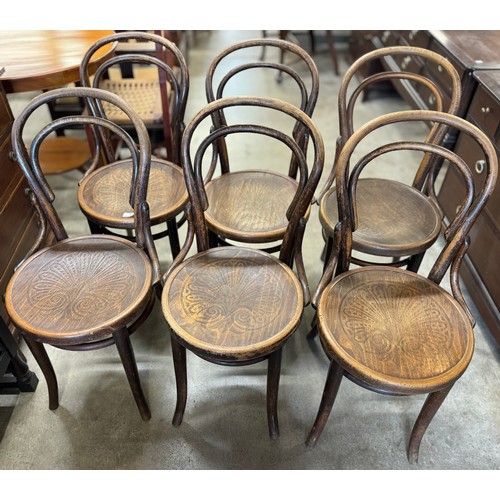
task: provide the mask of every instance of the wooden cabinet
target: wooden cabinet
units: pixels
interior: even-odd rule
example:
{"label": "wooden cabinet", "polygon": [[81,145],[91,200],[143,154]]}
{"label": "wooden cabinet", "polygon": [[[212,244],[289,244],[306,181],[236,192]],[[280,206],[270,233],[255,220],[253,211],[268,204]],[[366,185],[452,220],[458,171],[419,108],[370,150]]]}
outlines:
{"label": "wooden cabinet", "polygon": [[34,244],[38,232],[36,215],[32,206],[25,194],[27,185],[21,170],[16,163],[12,160],[10,135],[13,118],[1,81],[0,83],[0,242],[0,295],[2,299],[0,303],[0,392],[10,392],[14,390],[31,391],[35,389],[38,379],[28,368],[15,340],[8,327],[10,321],[6,311],[3,299],[7,285],[17,265],[25,256]]}
{"label": "wooden cabinet", "polygon": [[[500,186],[498,182],[496,188],[471,232],[471,245],[468,251],[465,265],[462,272],[462,278],[478,309],[496,340],[500,345],[500,315],[499,311],[500,299],[500,221]],[[484,131],[493,142],[500,158],[500,71],[479,71],[473,73],[477,86],[466,119]],[[438,199],[448,219],[453,216],[465,193],[464,185],[460,175],[451,167],[447,172]],[[485,175],[482,153],[466,134],[459,134],[454,150],[472,166],[475,190],[480,189],[484,181]]]}

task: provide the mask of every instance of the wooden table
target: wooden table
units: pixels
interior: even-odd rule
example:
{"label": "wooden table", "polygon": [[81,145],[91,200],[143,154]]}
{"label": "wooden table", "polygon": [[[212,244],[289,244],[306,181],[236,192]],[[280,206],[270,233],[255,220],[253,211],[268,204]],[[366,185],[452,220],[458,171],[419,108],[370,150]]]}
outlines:
{"label": "wooden table", "polygon": [[[0,76],[6,93],[31,91],[48,89],[62,86],[79,80],[79,65],[83,56],[89,47],[97,40],[114,32],[107,30],[80,30],[76,31],[40,30],[30,30],[20,31],[0,31],[0,61],[5,70],[4,74]],[[98,50],[92,61],[96,64],[111,56],[116,44],[111,44]],[[92,71],[92,62],[90,69]]]}
{"label": "wooden table", "polygon": [[[0,60],[5,68],[4,74],[0,76],[5,92],[9,93],[51,89],[79,81],[79,65],[88,48],[97,40],[114,32],[109,30],[82,30],[78,31],[38,30],[24,31],[0,31]],[[40,150],[40,163],[45,174],[56,174],[82,167],[92,158],[88,141],[70,137],[58,136],[58,137],[44,141]],[[90,71],[113,54],[117,43],[113,43],[99,49],[94,56],[90,65]]]}

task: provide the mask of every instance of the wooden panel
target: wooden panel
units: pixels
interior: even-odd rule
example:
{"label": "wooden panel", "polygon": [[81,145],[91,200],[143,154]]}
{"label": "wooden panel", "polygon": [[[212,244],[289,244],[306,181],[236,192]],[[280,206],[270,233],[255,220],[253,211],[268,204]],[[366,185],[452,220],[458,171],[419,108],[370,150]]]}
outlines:
{"label": "wooden panel", "polygon": [[10,160],[9,155],[12,149],[11,146],[10,138],[8,135],[0,146],[0,214],[1,214],[12,195],[16,185],[17,185],[23,176],[22,172],[16,163]]}

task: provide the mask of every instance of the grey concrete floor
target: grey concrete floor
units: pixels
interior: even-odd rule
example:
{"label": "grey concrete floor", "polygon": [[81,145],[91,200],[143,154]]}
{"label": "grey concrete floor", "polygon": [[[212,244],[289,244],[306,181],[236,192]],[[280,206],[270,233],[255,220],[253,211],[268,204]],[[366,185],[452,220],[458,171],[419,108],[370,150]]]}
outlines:
{"label": "grey concrete floor", "polygon": [[[423,440],[418,465],[409,465],[406,456],[407,439],[425,397],[389,397],[370,392],[344,379],[327,425],[315,448],[306,450],[304,442],[316,415],[328,368],[328,361],[317,339],[311,343],[306,337],[313,315],[312,307],[306,308],[301,325],[284,349],[279,399],[280,439],[273,442],[268,437],[265,400],[267,367],[265,363],[240,368],[212,365],[188,352],[188,401],[183,423],[176,429],[171,424],[175,403],[175,382],[168,330],[158,304],[149,319],[132,338],[142,381],[152,412],[152,419],[145,423],[139,417],[115,347],[87,353],[61,351],[48,347],[60,384],[60,408],[49,411],[45,380],[27,349],[22,349],[41,381],[36,392],[0,397],[0,406],[14,407],[6,432],[0,443],[0,469],[204,469],[387,470],[500,469],[500,353],[470,301],[478,319],[475,355],[469,368],[453,389],[431,424]],[[214,31],[198,33],[189,56],[191,83],[186,120],[205,104],[204,77],[210,60],[221,50],[234,41],[260,36],[260,31]],[[340,79],[334,75],[328,53],[320,52],[314,57],[321,74],[320,95],[314,118],[325,140],[326,151],[325,178],[332,161],[338,129],[336,98]],[[57,194],[56,205],[71,235],[86,233],[87,227],[76,201],[77,171],[49,179]],[[323,243],[316,204],[312,211],[304,242],[305,265],[312,289],[317,285],[322,269],[320,257]],[[403,100],[394,96],[370,100],[359,106],[359,123],[382,113],[407,108]],[[285,83],[278,85],[273,77],[242,82],[236,91],[243,93],[262,92],[285,98],[292,90]],[[378,170],[375,175],[389,175],[410,182],[415,162],[394,160],[386,170]],[[427,130],[416,125],[409,129],[393,130],[391,140]],[[166,243],[161,242],[158,249],[164,271],[172,260]],[[10,96],[14,113],[24,106],[29,95]],[[242,144],[239,169],[253,159],[249,147]],[[422,267],[423,274],[439,248],[439,244],[428,253]],[[347,68],[344,55],[340,50],[341,70]]]}

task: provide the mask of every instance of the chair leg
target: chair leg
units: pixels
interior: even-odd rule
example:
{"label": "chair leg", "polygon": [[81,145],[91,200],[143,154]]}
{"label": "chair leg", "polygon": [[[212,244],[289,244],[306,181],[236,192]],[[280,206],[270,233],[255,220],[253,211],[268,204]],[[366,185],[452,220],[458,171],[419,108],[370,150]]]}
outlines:
{"label": "chair leg", "polygon": [[58,390],[58,385],[56,375],[49,357],[43,344],[39,342],[30,340],[25,335],[23,337],[27,345],[41,369],[47,383],[49,399],[49,409],[53,410],[57,409],[59,405]]}
{"label": "chair leg", "polygon": [[281,348],[269,355],[268,362],[267,389],[267,413],[269,433],[271,439],[274,440],[279,437],[279,429],[277,411],[278,395],[280,375],[281,368],[282,348]]}
{"label": "chair leg", "polygon": [[172,337],[171,338],[171,342],[173,357],[176,381],[177,397],[177,401],[172,424],[174,427],[178,427],[182,422],[187,400],[187,377],[186,354],[186,348],[183,346]]}
{"label": "chair leg", "polygon": [[88,223],[91,234],[102,234],[103,232],[102,228],[97,224],[89,220],[88,219]]}
{"label": "chair leg", "polygon": [[151,415],[141,384],[134,353],[130,339],[129,332],[124,328],[123,328],[112,334],[125,371],[130,386],[142,419],[146,421],[150,419]]}
{"label": "chair leg", "polygon": [[327,30],[326,32],[326,36],[329,47],[335,74],[337,76],[339,75],[339,71],[337,54],[333,39],[333,34],[331,30]]}
{"label": "chair leg", "polygon": [[417,273],[426,252],[422,252],[422,253],[415,255],[414,255],[410,258],[407,266],[407,270]]}
{"label": "chair leg", "polygon": [[329,370],[319,409],[315,421],[307,438],[306,445],[309,449],[314,447],[325,426],[331,411],[332,407],[337,395],[343,375],[343,370],[333,359],[330,364]]}
{"label": "chair leg", "polygon": [[167,220],[167,224],[169,241],[172,255],[174,260],[180,252],[180,246],[178,230],[177,222],[175,218]]}
{"label": "chair leg", "polygon": [[410,438],[408,450],[408,459],[411,464],[414,464],[418,462],[419,448],[424,434],[431,421],[451,389],[452,385],[446,389],[429,394],[414,425]]}

